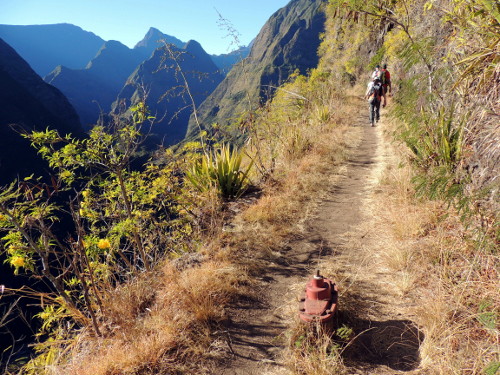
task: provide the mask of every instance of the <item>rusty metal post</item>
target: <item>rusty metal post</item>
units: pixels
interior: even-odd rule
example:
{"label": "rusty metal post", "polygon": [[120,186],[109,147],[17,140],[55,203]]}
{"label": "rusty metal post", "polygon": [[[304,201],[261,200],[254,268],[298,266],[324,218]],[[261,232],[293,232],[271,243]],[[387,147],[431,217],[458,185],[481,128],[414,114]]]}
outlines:
{"label": "rusty metal post", "polygon": [[320,271],[318,270],[315,276],[307,282],[305,290],[299,301],[299,315],[301,320],[305,322],[319,322],[325,326],[333,324],[333,317],[337,309],[338,291],[338,287],[331,280],[327,279],[320,275]]}

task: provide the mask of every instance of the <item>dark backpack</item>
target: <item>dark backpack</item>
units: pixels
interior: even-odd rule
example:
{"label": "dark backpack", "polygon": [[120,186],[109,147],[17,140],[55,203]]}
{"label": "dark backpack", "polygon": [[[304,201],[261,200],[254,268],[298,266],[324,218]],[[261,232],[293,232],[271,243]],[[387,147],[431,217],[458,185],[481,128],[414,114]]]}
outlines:
{"label": "dark backpack", "polygon": [[370,104],[376,101],[378,102],[381,100],[382,90],[382,84],[380,83],[374,83],[370,90],[369,97]]}
{"label": "dark backpack", "polygon": [[386,81],[386,70],[384,69],[380,69],[377,73],[376,79],[377,78],[381,81],[382,85],[385,85]]}

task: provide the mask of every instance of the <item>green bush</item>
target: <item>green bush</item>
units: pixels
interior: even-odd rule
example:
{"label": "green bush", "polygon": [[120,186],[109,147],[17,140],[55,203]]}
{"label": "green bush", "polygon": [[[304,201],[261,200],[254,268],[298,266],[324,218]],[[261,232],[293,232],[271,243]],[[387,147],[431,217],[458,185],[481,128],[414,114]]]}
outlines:
{"label": "green bush", "polygon": [[243,157],[243,153],[235,148],[231,149],[229,145],[224,144],[219,148],[203,155],[199,161],[194,164],[191,170],[187,173],[187,177],[194,187],[200,191],[206,191],[212,188],[216,188],[221,197],[227,199],[236,198],[242,195],[248,186],[248,175],[253,164],[252,162],[245,170],[242,170],[241,165]]}

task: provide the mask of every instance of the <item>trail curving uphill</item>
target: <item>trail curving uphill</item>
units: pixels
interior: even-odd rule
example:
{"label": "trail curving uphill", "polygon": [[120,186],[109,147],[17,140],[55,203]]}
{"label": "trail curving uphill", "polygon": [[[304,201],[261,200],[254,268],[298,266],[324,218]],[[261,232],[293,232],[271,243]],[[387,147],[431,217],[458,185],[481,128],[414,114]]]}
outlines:
{"label": "trail curving uphill", "polygon": [[260,292],[262,300],[243,303],[231,311],[231,323],[228,330],[231,354],[226,366],[216,370],[213,374],[234,375],[274,375],[291,373],[284,365],[285,331],[291,320],[297,317],[297,297],[307,281],[317,268],[322,268],[324,276],[334,280],[340,288],[339,305],[345,323],[354,329],[357,337],[344,353],[344,359],[350,374],[409,374],[420,373],[418,369],[420,364],[419,347],[423,337],[413,322],[409,312],[413,302],[401,295],[396,286],[395,275],[385,263],[384,246],[389,240],[377,217],[382,214],[377,206],[377,195],[380,191],[379,181],[391,157],[390,145],[383,140],[384,117],[376,127],[370,127],[367,118],[365,104],[359,99],[359,116],[353,120],[358,142],[351,147],[349,159],[340,172],[332,173],[330,188],[318,200],[315,212],[306,222],[301,238],[292,242],[279,255],[262,278]]}

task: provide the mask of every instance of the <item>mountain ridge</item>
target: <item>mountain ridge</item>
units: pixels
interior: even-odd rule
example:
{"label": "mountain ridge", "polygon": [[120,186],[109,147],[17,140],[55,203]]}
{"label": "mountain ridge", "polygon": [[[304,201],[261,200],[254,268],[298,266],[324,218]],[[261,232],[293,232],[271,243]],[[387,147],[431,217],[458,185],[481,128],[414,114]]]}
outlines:
{"label": "mountain ridge", "polygon": [[86,65],[85,69],[71,69],[60,66],[45,77],[45,81],[58,88],[66,95],[77,110],[82,120],[83,125],[88,128],[95,124],[102,113],[109,113],[111,105],[124,85],[127,79],[137,66],[147,58],[148,50],[137,50],[131,49],[117,41],[106,41],[93,59]]}
{"label": "mountain ridge", "polygon": [[[113,105],[113,111],[117,112],[123,106],[127,108],[141,100],[145,99],[148,106],[157,118],[152,132],[156,134],[155,142],[171,145],[182,140],[186,133],[192,105],[191,96],[197,106],[211,93],[222,80],[223,76],[209,55],[197,41],[189,40],[182,49],[174,46],[165,46],[156,50],[150,58],[141,63],[131,75]],[[186,78],[190,93],[185,92],[187,88],[182,76]]]}
{"label": "mountain ridge", "polygon": [[28,62],[35,72],[42,77],[49,73],[58,65],[64,65],[70,68],[77,69],[85,67],[89,60],[93,58],[105,41],[93,33],[82,29],[81,27],[67,23],[60,23],[58,24],[36,25],[0,25],[0,37],[13,48],[14,48],[23,59]]}
{"label": "mountain ridge", "polygon": [[[254,109],[273,95],[274,88],[285,82],[292,73],[297,69],[303,74],[309,69],[315,67],[319,60],[317,53],[320,43],[320,34],[324,29],[325,15],[320,8],[327,2],[323,0],[305,1],[301,0],[294,0],[273,14],[262,28],[255,40],[247,58],[235,65],[215,91],[202,103],[198,110],[198,116],[204,128],[209,128],[212,123],[217,122],[225,126],[242,113]],[[195,137],[198,128],[192,116],[188,127],[187,138]]]}

